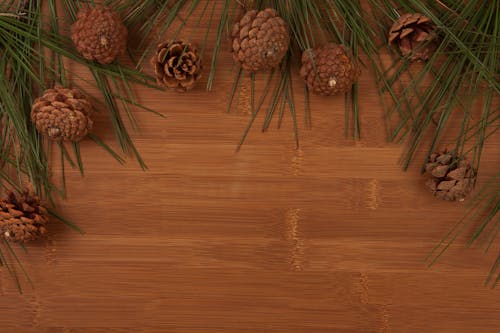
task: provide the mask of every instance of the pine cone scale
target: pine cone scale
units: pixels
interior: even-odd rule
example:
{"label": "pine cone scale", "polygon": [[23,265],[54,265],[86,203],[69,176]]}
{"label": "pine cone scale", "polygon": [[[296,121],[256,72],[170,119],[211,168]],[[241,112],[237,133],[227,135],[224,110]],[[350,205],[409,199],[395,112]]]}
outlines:
{"label": "pine cone scale", "polygon": [[437,178],[444,177],[447,173],[449,169],[449,166],[447,165],[437,165],[432,171],[432,176]]}
{"label": "pine cone scale", "polygon": [[160,64],[164,62],[165,61],[168,50],[166,48],[162,48],[158,53],[157,58],[157,64]]}

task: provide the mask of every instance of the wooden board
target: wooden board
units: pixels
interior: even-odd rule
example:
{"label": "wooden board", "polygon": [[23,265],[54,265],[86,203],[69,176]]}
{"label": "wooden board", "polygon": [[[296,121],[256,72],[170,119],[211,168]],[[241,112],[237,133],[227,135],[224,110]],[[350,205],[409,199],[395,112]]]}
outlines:
{"label": "wooden board", "polygon": [[[269,133],[260,133],[263,117],[259,117],[240,153],[234,150],[249,119],[249,82],[244,82],[235,112],[226,114],[228,97],[234,74],[227,44],[219,64],[213,92],[204,91],[208,73],[193,92],[182,94],[141,88],[136,91],[142,104],[166,114],[167,120],[139,110],[135,113],[141,130],[133,137],[149,169],[144,173],[132,159],[123,167],[89,139],[81,144],[86,173],[83,179],[75,169],[67,172],[68,200],[60,203],[59,210],[86,231],[82,236],[58,224],[51,225],[49,240],[28,246],[29,252],[21,256],[34,282],[34,290],[25,283],[25,293],[20,296],[5,269],[0,270],[0,332],[8,332],[332,332],[468,332],[497,332],[500,328],[500,289],[490,290],[482,285],[499,247],[484,256],[480,247],[465,250],[460,239],[433,269],[428,269],[422,259],[464,213],[464,204],[437,201],[424,188],[418,162],[405,174],[398,163],[402,147],[386,142],[383,116],[372,75],[366,68],[360,80],[362,140],[356,142],[344,136],[344,97],[312,98],[312,129],[304,127],[302,86],[296,81],[300,147],[295,148],[291,118],[287,110],[282,128],[277,130],[275,120]],[[480,180],[481,185],[500,166],[500,141],[497,135],[486,145]],[[95,132],[116,148],[107,114],[99,114]],[[201,42],[204,35],[198,31],[193,40]],[[60,167],[55,155],[54,172],[56,176]]]}

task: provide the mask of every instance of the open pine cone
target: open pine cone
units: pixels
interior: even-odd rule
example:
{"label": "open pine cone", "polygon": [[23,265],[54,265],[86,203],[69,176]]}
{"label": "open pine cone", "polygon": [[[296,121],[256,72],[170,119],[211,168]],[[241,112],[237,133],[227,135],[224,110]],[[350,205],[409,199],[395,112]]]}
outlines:
{"label": "open pine cone", "polygon": [[92,113],[92,107],[86,96],[76,89],[70,89],[59,87],[46,90],[43,95],[35,100],[32,107],[31,118],[37,129],[41,133],[49,137],[51,140],[58,141],[62,140],[67,141],[78,141],[84,138],[92,128],[93,123],[90,117]]}
{"label": "open pine cone", "polygon": [[302,57],[302,66],[300,70],[300,74],[305,80],[309,89],[315,94],[327,96],[350,91],[360,72],[358,65],[352,59],[351,55],[344,46],[331,43],[318,48],[304,51]]}
{"label": "open pine cone", "polygon": [[108,7],[99,5],[93,8],[89,7],[84,7],[78,12],[77,19],[71,28],[71,37],[77,49],[83,57],[89,60],[94,60],[102,64],[107,64],[111,63],[121,54],[125,52],[128,33],[118,14]]}
{"label": "open pine cone", "polygon": [[202,68],[201,59],[196,48],[192,44],[181,41],[166,41],[158,45],[156,55],[150,60],[155,69],[156,78],[159,85],[171,88],[175,88],[180,91],[184,92],[193,88],[195,83],[201,76],[201,72]]}
{"label": "open pine cone", "polygon": [[430,160],[426,165],[426,171],[431,177],[426,183],[426,185],[433,193],[437,197],[444,200],[453,201],[463,201],[466,196],[473,190],[476,174],[474,170],[466,160],[455,157],[449,152],[445,151],[440,153],[434,153],[430,156]]}
{"label": "open pine cone", "polygon": [[12,192],[4,199],[0,201],[0,235],[9,241],[22,242],[27,242],[41,238],[47,232],[46,227],[48,220],[48,214],[46,209],[42,206],[38,197],[34,195],[31,191],[25,190],[22,194],[18,195]]}
{"label": "open pine cone", "polygon": [[249,11],[233,26],[232,35],[232,41],[233,57],[236,61],[240,62],[243,69],[252,72],[263,70],[275,67],[280,63],[289,48],[290,38],[289,28],[285,21],[280,17],[274,9],[268,8],[261,11],[253,10]]}
{"label": "open pine cone", "polygon": [[388,39],[390,44],[397,44],[403,56],[407,56],[410,55],[410,60],[415,61],[420,60],[425,61],[429,59],[435,51],[436,47],[435,41],[437,37],[435,32],[436,26],[432,23],[431,19],[419,13],[408,13],[403,15],[396,20],[390,30]]}

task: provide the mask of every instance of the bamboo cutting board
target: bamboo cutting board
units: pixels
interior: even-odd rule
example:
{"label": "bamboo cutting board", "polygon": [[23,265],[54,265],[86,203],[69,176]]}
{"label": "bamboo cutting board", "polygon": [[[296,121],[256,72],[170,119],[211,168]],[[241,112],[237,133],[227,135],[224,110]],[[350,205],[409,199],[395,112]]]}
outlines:
{"label": "bamboo cutting board", "polygon": [[[75,169],[67,171],[68,200],[60,202],[59,210],[86,231],[82,236],[58,224],[52,224],[49,240],[33,245],[21,256],[36,286],[20,296],[6,271],[0,270],[0,332],[117,332],[441,332],[497,332],[500,328],[500,289],[490,290],[482,285],[498,250],[484,256],[480,248],[464,249],[462,239],[430,270],[422,259],[464,213],[463,204],[440,202],[424,189],[418,157],[410,171],[403,173],[398,162],[403,147],[386,142],[383,113],[371,71],[364,69],[360,81],[362,139],[357,142],[344,136],[344,97],[312,98],[312,128],[304,127],[304,97],[300,82],[296,80],[300,147],[295,147],[291,117],[288,112],[279,131],[275,120],[269,133],[259,132],[264,117],[259,117],[240,152],[234,151],[250,117],[250,83],[245,79],[232,113],[226,113],[229,93],[234,75],[231,57],[226,48],[220,59],[214,89],[209,93],[204,90],[208,73],[194,91],[186,94],[137,88],[139,102],[168,115],[166,120],[137,109],[136,116],[141,130],[133,137],[149,169],[144,173],[132,159],[123,167],[88,139],[81,144],[86,173],[83,179]],[[500,141],[498,135],[486,144],[479,186],[500,166]],[[106,113],[98,114],[95,132],[116,148]],[[54,176],[59,171],[58,156],[54,156]],[[198,31],[193,40],[201,42],[205,33]],[[71,65],[81,76],[89,75],[75,65]]]}

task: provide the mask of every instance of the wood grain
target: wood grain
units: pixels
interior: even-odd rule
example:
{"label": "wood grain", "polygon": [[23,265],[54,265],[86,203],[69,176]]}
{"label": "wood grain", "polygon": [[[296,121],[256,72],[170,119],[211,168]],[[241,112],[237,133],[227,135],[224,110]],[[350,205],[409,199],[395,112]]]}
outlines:
{"label": "wood grain", "polygon": [[[480,247],[465,250],[460,240],[436,266],[428,270],[422,258],[464,213],[463,204],[436,201],[424,188],[417,164],[404,174],[397,162],[403,148],[386,142],[382,112],[371,72],[366,68],[360,80],[362,141],[356,142],[344,136],[344,97],[312,98],[312,129],[304,126],[302,89],[296,81],[301,147],[295,148],[290,115],[286,116],[282,129],[260,133],[263,117],[259,117],[240,153],[234,150],[249,118],[249,82],[244,81],[235,113],[226,114],[227,100],[234,75],[226,44],[212,93],[204,91],[205,78],[191,94],[136,89],[140,102],[167,115],[165,120],[138,109],[136,115],[141,130],[133,136],[149,168],[145,173],[130,159],[124,168],[88,139],[82,145],[86,173],[83,179],[75,169],[67,172],[68,199],[59,203],[62,213],[86,230],[82,236],[58,224],[52,224],[49,240],[32,245],[21,256],[36,286],[19,295],[5,269],[0,270],[0,327],[2,332],[116,332],[437,332],[499,332],[500,289],[490,290],[482,285],[499,247],[484,255]],[[498,135],[486,144],[479,186],[500,166],[500,141]],[[96,119],[96,133],[116,147],[107,116],[102,112]],[[204,35],[198,30],[193,40],[201,43]],[[58,157],[54,156],[54,175],[59,173]],[[88,75],[79,66],[71,65],[82,77]]]}

